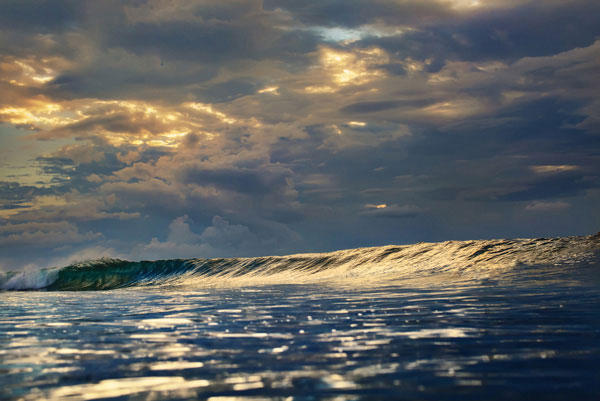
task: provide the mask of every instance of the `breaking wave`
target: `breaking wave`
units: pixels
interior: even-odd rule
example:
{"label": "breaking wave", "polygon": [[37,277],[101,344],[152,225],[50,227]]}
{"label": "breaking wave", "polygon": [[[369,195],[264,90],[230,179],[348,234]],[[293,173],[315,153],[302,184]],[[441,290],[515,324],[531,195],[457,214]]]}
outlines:
{"label": "breaking wave", "polygon": [[578,264],[598,263],[600,247],[600,233],[593,236],[527,239],[499,240],[451,241],[437,243],[421,243],[410,245],[361,248],[325,253],[246,258],[201,259],[180,259],[134,262],[116,259],[103,259],[54,268],[17,272],[0,273],[0,290],[63,290],[67,291],[106,290],[136,286],[192,285],[196,286],[249,285],[284,283],[294,284],[316,282],[360,280],[386,280],[429,276],[442,273],[474,275],[496,274],[521,266],[570,266]]}

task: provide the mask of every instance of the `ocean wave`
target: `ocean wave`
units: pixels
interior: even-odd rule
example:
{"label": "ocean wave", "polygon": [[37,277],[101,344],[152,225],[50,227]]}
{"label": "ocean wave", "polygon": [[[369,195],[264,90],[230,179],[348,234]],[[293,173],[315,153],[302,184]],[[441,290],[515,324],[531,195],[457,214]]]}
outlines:
{"label": "ocean wave", "polygon": [[421,243],[410,245],[395,245],[344,250],[335,252],[247,258],[193,259],[178,259],[134,262],[116,259],[103,259],[48,269],[0,273],[0,290],[64,290],[69,291],[106,290],[136,286],[184,285],[208,286],[229,285],[253,285],[283,283],[293,284],[311,282],[412,278],[443,273],[450,273],[475,275],[501,272],[518,266],[567,265],[597,263],[600,246],[600,233],[593,236],[500,240],[449,241],[438,243]]}

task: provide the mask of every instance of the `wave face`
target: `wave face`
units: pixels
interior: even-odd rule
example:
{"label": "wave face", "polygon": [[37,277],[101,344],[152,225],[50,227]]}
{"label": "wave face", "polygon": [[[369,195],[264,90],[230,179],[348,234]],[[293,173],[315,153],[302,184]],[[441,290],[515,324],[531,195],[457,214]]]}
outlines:
{"label": "wave face", "polygon": [[229,285],[292,284],[357,280],[361,282],[423,277],[444,273],[481,277],[492,274],[498,274],[520,266],[563,266],[598,263],[600,247],[600,233],[593,236],[503,240],[453,241],[438,243],[421,243],[410,245],[361,248],[326,253],[247,258],[201,259],[180,259],[134,262],[115,259],[103,259],[54,268],[19,272],[0,273],[0,290],[36,290],[40,289],[66,291],[105,290],[137,286],[212,286]]}

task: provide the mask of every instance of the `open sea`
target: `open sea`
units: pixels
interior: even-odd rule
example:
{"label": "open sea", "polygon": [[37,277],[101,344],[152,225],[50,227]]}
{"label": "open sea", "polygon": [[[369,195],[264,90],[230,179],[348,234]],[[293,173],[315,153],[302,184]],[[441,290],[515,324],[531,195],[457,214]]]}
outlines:
{"label": "open sea", "polygon": [[353,249],[329,253],[256,258],[171,260],[139,262],[105,259],[51,269],[0,274],[0,400],[151,400],[174,399],[247,400],[600,400],[600,235],[581,237],[449,242]]}

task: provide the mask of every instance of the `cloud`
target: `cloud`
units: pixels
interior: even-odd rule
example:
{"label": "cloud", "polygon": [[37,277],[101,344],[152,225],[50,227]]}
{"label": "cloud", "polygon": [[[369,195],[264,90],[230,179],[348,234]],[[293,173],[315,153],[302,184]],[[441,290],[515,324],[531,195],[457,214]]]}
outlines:
{"label": "cloud", "polygon": [[[55,244],[20,257],[7,246],[1,263],[28,264],[27,260],[61,260],[86,249],[140,258],[214,255],[229,256],[330,249],[401,241],[575,233],[597,223],[592,216],[600,185],[598,80],[600,41],[599,5],[583,0],[465,2],[461,0],[399,1],[376,0],[268,1],[116,1],[103,2],[59,0],[50,3],[24,0],[0,3],[0,119],[2,127],[0,158],[0,237],[13,241],[50,243],[54,232]],[[533,212],[560,208],[551,227]]]}
{"label": "cloud", "polygon": [[247,194],[262,195],[266,195],[271,192],[281,191],[286,192],[290,184],[291,171],[283,166],[273,165],[264,165],[259,168],[212,168],[198,164],[189,164],[180,170],[183,183],[194,183],[200,185],[213,185],[217,187]]}
{"label": "cloud", "polygon": [[343,107],[342,111],[347,114],[368,113],[383,111],[396,108],[403,103],[399,101],[372,101],[370,102],[359,102]]}
{"label": "cloud", "polygon": [[511,201],[520,201],[569,196],[574,196],[586,190],[595,186],[595,180],[590,180],[579,174],[567,175],[545,178],[527,183],[524,188],[511,191],[501,197],[501,199]]}
{"label": "cloud", "polygon": [[40,188],[36,186],[21,185],[17,182],[0,182],[0,210],[5,210],[23,208],[28,207],[28,203],[32,201],[36,196],[48,194],[50,191],[44,188]]}
{"label": "cloud", "polygon": [[7,247],[18,248],[22,250],[25,248],[46,248],[58,245],[93,241],[102,238],[102,234],[90,232],[84,233],[80,233],[75,225],[63,222],[56,223],[33,223],[13,224],[3,227],[0,233],[0,247]]}
{"label": "cloud", "polygon": [[568,203],[563,201],[535,201],[526,205],[525,210],[531,212],[557,212],[564,211],[572,206]]}
{"label": "cloud", "polygon": [[414,29],[395,36],[388,36],[380,38],[371,37],[364,40],[364,44],[369,46],[375,44],[389,51],[401,53],[416,60],[436,59],[442,63],[449,60],[479,61],[488,60],[504,60],[510,62],[526,57],[535,57],[552,55],[577,47],[591,46],[599,32],[598,5],[583,1],[557,2],[538,2],[534,1],[503,9],[483,9],[479,12],[466,14],[457,13],[437,23],[421,24]]}
{"label": "cloud", "polygon": [[535,166],[530,167],[532,171],[538,174],[551,174],[563,172],[568,171],[573,171],[578,169],[578,166],[572,165],[539,165]]}
{"label": "cloud", "polygon": [[189,223],[189,217],[186,215],[177,218],[170,223],[169,227],[169,231],[167,239],[168,242],[179,244],[191,244],[199,242],[202,240],[202,236],[191,231]]}
{"label": "cloud", "polygon": [[207,227],[199,234],[192,231],[190,227],[191,221],[188,216],[184,215],[173,220],[170,224],[166,241],[162,242],[154,237],[149,243],[139,246],[133,253],[140,258],[149,259],[180,258],[204,258],[243,255],[248,252],[256,252],[260,247],[260,241],[256,235],[250,231],[248,227],[240,224],[232,224],[219,216],[213,216],[212,225]]}
{"label": "cloud", "polygon": [[16,213],[11,213],[9,219],[15,222],[53,222],[65,220],[69,222],[73,222],[77,221],[81,222],[108,219],[124,220],[129,219],[134,219],[139,217],[139,213],[135,212],[113,211],[111,209],[115,200],[114,196],[99,198],[91,197],[74,190],[67,193],[48,195],[39,195],[34,197],[21,208],[17,209]]}
{"label": "cloud", "polygon": [[353,0],[347,1],[333,0],[298,2],[292,0],[280,1],[265,1],[265,8],[271,8],[280,7],[291,13],[295,19],[307,25],[324,26],[359,27],[366,24],[379,22],[386,24],[402,26],[422,22],[432,18],[448,16],[451,12],[449,5],[438,1],[406,1],[400,2],[374,1],[367,3]]}
{"label": "cloud", "polygon": [[73,230],[75,227],[71,224],[65,221],[61,221],[59,222],[32,222],[20,223],[14,224],[10,223],[0,226],[0,234],[10,233],[31,232],[48,232],[52,231],[57,232],[63,232]]}
{"label": "cloud", "polygon": [[82,9],[77,1],[64,0],[59,0],[51,2],[43,2],[32,0],[8,0],[1,3],[0,8],[0,24],[5,28],[25,30],[31,32],[31,30],[37,33],[46,33],[68,28],[69,24],[74,24],[78,19],[82,17],[81,13]]}
{"label": "cloud", "polygon": [[51,157],[58,159],[69,159],[75,164],[87,164],[101,161],[105,158],[105,154],[92,145],[67,145],[52,153]]}
{"label": "cloud", "polygon": [[399,205],[395,204],[391,205],[382,204],[376,205],[368,204],[364,206],[365,210],[360,213],[365,216],[384,218],[405,218],[414,217],[423,212],[423,209],[415,205]]}

